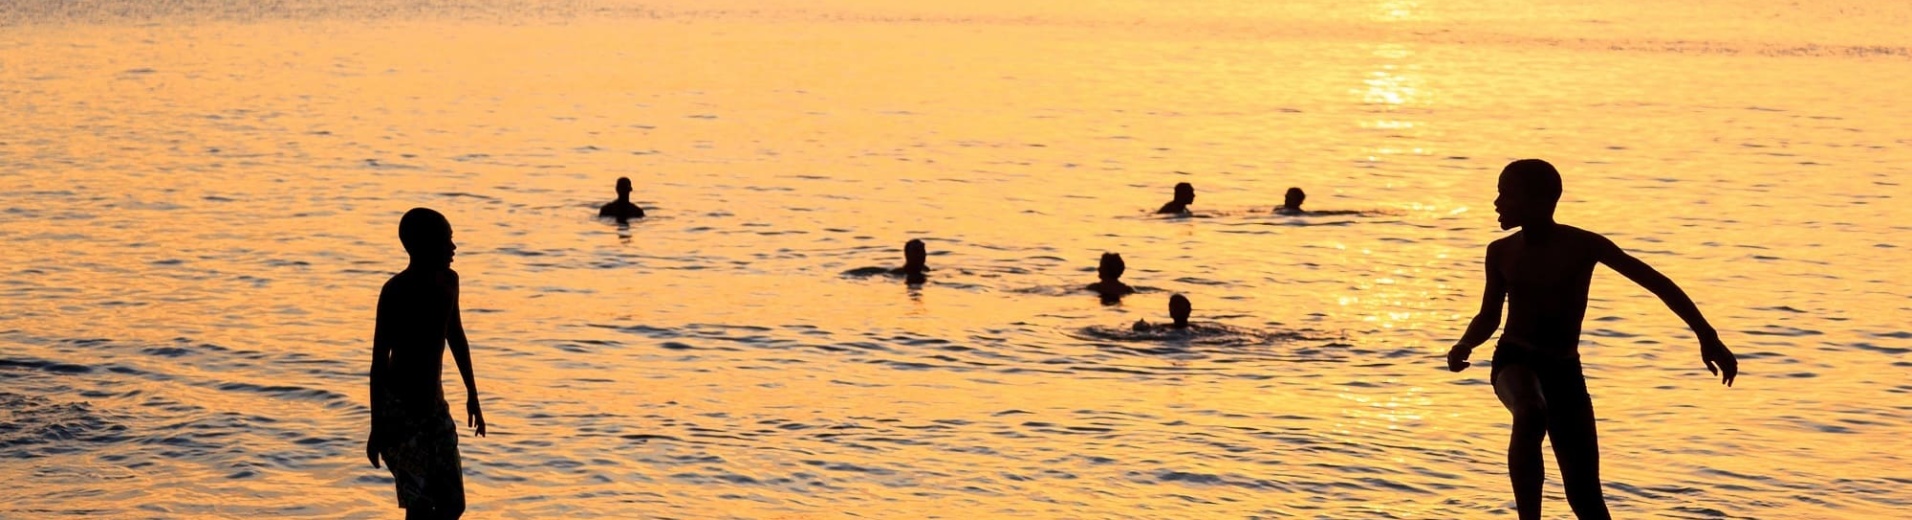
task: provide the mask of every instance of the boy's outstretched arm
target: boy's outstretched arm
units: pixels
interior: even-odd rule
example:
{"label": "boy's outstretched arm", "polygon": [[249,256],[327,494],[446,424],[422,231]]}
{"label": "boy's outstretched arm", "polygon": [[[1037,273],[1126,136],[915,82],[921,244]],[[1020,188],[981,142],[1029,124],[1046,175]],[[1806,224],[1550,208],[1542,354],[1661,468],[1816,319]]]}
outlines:
{"label": "boy's outstretched arm", "polygon": [[373,345],[373,358],[369,374],[369,389],[371,416],[371,426],[366,445],[366,455],[375,468],[379,468],[379,452],[382,447],[380,426],[385,378],[389,365],[391,346],[387,331],[388,323],[386,295],[382,289],[377,307]]}
{"label": "boy's outstretched arm", "polygon": [[1486,258],[1486,280],[1480,309],[1467,328],[1462,337],[1450,350],[1447,356],[1448,366],[1451,371],[1458,372],[1472,365],[1467,360],[1474,348],[1491,338],[1501,322],[1501,314],[1506,295],[1506,287],[1499,274],[1497,260],[1494,247],[1490,244]]}
{"label": "boy's outstretched arm", "polygon": [[486,427],[475,384],[475,377],[470,354],[468,340],[462,325],[457,274],[454,271],[451,275],[451,319],[448,334],[448,345],[461,374],[467,393],[468,426],[475,426],[477,436],[486,436]]}
{"label": "boy's outstretched arm", "polygon": [[1737,360],[1733,353],[1723,344],[1716,331],[1706,320],[1690,297],[1671,280],[1644,262],[1630,255],[1602,236],[1599,258],[1601,262],[1657,296],[1694,331],[1700,340],[1702,361],[1713,374],[1722,376],[1722,383],[1731,386],[1737,376]]}

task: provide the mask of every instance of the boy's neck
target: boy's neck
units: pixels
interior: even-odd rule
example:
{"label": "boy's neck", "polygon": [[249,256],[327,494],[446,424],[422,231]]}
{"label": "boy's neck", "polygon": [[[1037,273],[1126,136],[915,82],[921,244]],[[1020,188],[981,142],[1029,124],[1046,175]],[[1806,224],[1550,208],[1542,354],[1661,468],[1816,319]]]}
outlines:
{"label": "boy's neck", "polygon": [[1531,223],[1522,225],[1523,236],[1529,240],[1543,240],[1551,236],[1557,230],[1557,223],[1551,218],[1547,218]]}
{"label": "boy's neck", "polygon": [[449,267],[447,263],[412,258],[405,271],[424,272],[435,272],[444,270]]}

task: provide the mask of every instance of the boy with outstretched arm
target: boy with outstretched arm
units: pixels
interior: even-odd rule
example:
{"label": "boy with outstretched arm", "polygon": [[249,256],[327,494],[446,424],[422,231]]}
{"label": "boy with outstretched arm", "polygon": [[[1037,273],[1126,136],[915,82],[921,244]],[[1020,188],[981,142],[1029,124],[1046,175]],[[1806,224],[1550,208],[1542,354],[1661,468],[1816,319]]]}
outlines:
{"label": "boy with outstretched arm", "polygon": [[1446,358],[1451,371],[1466,369],[1472,349],[1489,339],[1500,324],[1503,300],[1508,314],[1505,329],[1493,355],[1490,379],[1498,397],[1514,416],[1507,460],[1520,520],[1540,520],[1544,460],[1539,449],[1543,438],[1550,435],[1570,506],[1580,520],[1609,520],[1601,488],[1595,419],[1577,351],[1594,266],[1602,263],[1656,295],[1697,334],[1702,362],[1729,387],[1737,374],[1737,361],[1688,296],[1672,281],[1598,234],[1554,222],[1553,213],[1562,191],[1559,172],[1543,160],[1529,159],[1510,163],[1500,175],[1495,209],[1502,229],[1522,228],[1519,232],[1492,242],[1486,254],[1486,284],[1481,309]]}

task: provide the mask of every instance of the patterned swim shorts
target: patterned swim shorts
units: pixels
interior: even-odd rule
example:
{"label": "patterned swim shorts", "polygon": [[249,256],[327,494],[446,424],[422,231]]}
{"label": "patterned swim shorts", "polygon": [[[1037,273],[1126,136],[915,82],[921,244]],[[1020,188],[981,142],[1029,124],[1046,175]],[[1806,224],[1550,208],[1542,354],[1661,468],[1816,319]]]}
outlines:
{"label": "patterned swim shorts", "polygon": [[458,431],[445,403],[441,400],[434,411],[407,411],[396,402],[386,408],[398,413],[389,414],[383,426],[392,429],[381,433],[388,438],[379,452],[395,480],[399,508],[421,507],[432,509],[448,500],[462,501],[463,496],[461,459],[458,450]]}

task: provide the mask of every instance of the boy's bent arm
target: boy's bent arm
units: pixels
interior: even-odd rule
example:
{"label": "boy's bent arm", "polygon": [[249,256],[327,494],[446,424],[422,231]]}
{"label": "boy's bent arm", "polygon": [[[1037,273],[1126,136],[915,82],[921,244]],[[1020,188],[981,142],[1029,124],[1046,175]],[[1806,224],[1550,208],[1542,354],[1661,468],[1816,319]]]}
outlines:
{"label": "boy's bent arm", "polygon": [[1450,351],[1448,355],[1449,369],[1457,372],[1472,365],[1466,361],[1474,348],[1488,340],[1500,325],[1502,309],[1506,295],[1506,287],[1499,274],[1497,257],[1494,246],[1490,245],[1486,257],[1486,277],[1480,309],[1467,328],[1462,337]]}
{"label": "boy's bent arm", "polygon": [[468,340],[462,324],[457,275],[453,272],[451,276],[451,319],[448,332],[448,344],[467,391],[468,426],[474,426],[478,436],[485,436],[486,429],[475,383],[475,375],[471,359]]}
{"label": "boy's bent arm", "polygon": [[1598,237],[1599,261],[1659,297],[1665,305],[1684,321],[1700,340],[1703,361],[1712,373],[1719,374],[1723,371],[1723,383],[1730,386],[1737,375],[1737,363],[1735,356],[1728,350],[1720,339],[1717,332],[1706,320],[1691,298],[1672,280],[1637,258],[1632,256],[1604,237]]}

